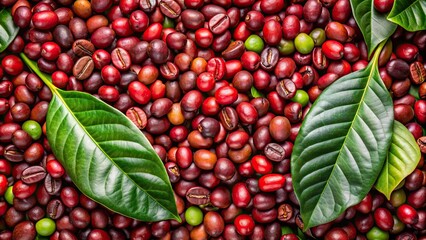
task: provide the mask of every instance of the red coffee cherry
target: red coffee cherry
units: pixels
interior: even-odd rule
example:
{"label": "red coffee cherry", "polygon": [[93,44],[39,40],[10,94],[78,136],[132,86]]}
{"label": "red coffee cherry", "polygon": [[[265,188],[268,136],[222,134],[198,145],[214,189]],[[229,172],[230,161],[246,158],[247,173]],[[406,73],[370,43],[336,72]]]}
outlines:
{"label": "red coffee cherry", "polygon": [[246,236],[252,235],[255,225],[253,218],[249,215],[245,214],[240,214],[242,215],[237,216],[234,221],[234,224],[238,233],[241,235]]}
{"label": "red coffee cherry", "polygon": [[402,204],[397,210],[397,216],[403,223],[408,224],[415,224],[419,221],[419,217],[417,212],[414,208],[407,204]]}
{"label": "red coffee cherry", "polygon": [[382,13],[386,13],[390,11],[392,9],[394,2],[394,0],[374,0],[374,8],[378,11]]}

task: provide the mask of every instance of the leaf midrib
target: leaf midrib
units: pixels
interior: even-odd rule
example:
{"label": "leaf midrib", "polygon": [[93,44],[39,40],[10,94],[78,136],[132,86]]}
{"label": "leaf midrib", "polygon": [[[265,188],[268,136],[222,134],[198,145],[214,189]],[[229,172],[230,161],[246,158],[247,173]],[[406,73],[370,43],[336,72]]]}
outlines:
{"label": "leaf midrib", "polygon": [[[419,2],[419,0],[417,0],[415,1],[407,7],[401,11],[397,14],[392,16],[392,15],[387,17],[390,19],[392,19],[397,17],[406,11],[407,11],[407,9],[411,7],[413,5]],[[391,12],[392,14],[392,11]]]}
{"label": "leaf midrib", "polygon": [[[64,98],[59,93],[58,89],[55,88],[53,91],[55,92],[55,96],[60,99],[62,103],[72,116],[73,118],[94,144],[96,145],[96,147],[100,149],[104,156],[108,158],[112,164],[118,168],[127,178],[131,180],[131,182],[135,185],[155,202],[160,206],[161,206],[165,209],[171,213],[168,209],[159,202],[153,197],[144,189],[131,178],[123,169],[118,166],[115,162],[104,150],[97,142],[81,123],[77,117],[74,114],[64,100]],[[89,163],[91,163],[93,159],[91,159]],[[175,214],[172,213],[173,216],[176,217]],[[80,94],[84,94],[79,92],[78,92]]]}
{"label": "leaf midrib", "polygon": [[[325,190],[329,184],[330,179],[333,174],[335,170],[341,155],[342,151],[346,145],[346,141],[348,138],[348,133],[352,131],[355,120],[353,122],[352,120],[350,127],[349,127],[343,143],[336,158],[336,162],[333,167],[329,176],[327,179],[326,183],[323,188],[320,195],[319,195],[318,199],[315,204],[315,206],[312,212],[312,213],[318,208],[318,204],[319,202],[323,197]],[[375,56],[372,60],[372,62],[370,66],[371,70],[369,75],[368,78],[367,84],[365,85],[363,94],[362,94],[360,103],[356,111],[354,119],[358,114],[360,110],[361,106],[361,104],[365,98],[366,90],[368,87],[374,73],[376,65],[376,63],[375,59],[376,59],[378,54],[375,54]],[[307,226],[310,226],[310,222],[312,218],[310,218],[308,222]],[[368,67],[360,71],[365,71],[370,67]],[[378,53],[379,51],[380,53],[381,49],[379,46]]]}
{"label": "leaf midrib", "polygon": [[[178,219],[176,215],[167,209],[164,205],[159,202],[140,186],[126,173],[116,164],[104,150],[93,138],[91,134],[88,133],[86,129],[81,123],[71,110],[64,100],[64,99],[55,86],[49,81],[49,77],[44,74],[36,68],[33,66],[32,62],[28,62],[27,60],[29,60],[22,52],[20,56],[24,56],[24,60],[32,66],[31,70],[35,72],[41,77],[43,81],[50,89],[72,116],[73,118],[81,128],[91,140],[112,163],[114,165],[126,176],[136,185],[138,189],[142,190],[145,194],[160,206],[161,206],[168,211],[171,215],[177,219]],[[76,93],[83,94],[85,93],[77,92]],[[153,151],[153,149],[150,150]]]}

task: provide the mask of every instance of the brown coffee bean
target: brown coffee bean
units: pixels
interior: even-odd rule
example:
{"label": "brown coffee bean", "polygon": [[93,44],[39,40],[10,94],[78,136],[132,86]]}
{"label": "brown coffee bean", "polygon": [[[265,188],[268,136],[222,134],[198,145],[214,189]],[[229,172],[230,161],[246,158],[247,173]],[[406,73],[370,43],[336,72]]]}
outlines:
{"label": "brown coffee bean", "polygon": [[230,24],[229,17],[225,14],[221,13],[216,15],[212,18],[209,21],[209,28],[212,33],[218,35],[223,33],[228,29]]}
{"label": "brown coffee bean", "polygon": [[161,0],[159,4],[160,6],[160,11],[165,15],[170,18],[174,19],[179,17],[181,13],[181,8],[179,4],[176,1],[172,0]]}
{"label": "brown coffee bean", "polygon": [[420,150],[422,153],[426,153],[426,136],[423,136],[418,139],[417,140],[417,144],[419,145],[420,149]]}
{"label": "brown coffee bean", "polygon": [[411,80],[414,84],[421,84],[425,81],[426,77],[426,71],[424,66],[420,61],[419,63],[418,61],[411,64],[410,65],[410,72],[409,76]]}
{"label": "brown coffee bean", "polygon": [[283,98],[286,99],[290,99],[295,96],[296,92],[296,86],[294,82],[289,79],[284,79],[277,84],[276,89],[277,93]]}
{"label": "brown coffee bean", "polygon": [[126,112],[126,116],[140,129],[144,129],[147,123],[147,117],[145,112],[141,109],[137,107],[130,107]]}
{"label": "brown coffee bean", "polygon": [[113,64],[118,70],[123,71],[128,70],[130,67],[132,63],[131,62],[131,57],[130,55],[125,49],[121,48],[115,48],[111,53],[111,59]]}
{"label": "brown coffee bean", "polygon": [[327,58],[325,56],[322,50],[323,49],[319,47],[315,47],[312,53],[312,61],[315,68],[319,70],[323,70],[327,68],[329,64],[329,62]]}
{"label": "brown coffee bean", "polygon": [[179,75],[179,70],[175,63],[170,62],[166,62],[166,63],[161,65],[160,68],[160,72],[163,78],[164,78],[169,81],[177,79]]}
{"label": "brown coffee bean", "polygon": [[264,149],[264,153],[267,158],[272,161],[279,162],[285,159],[285,151],[283,147],[276,143],[269,143]]}
{"label": "brown coffee bean", "polygon": [[95,47],[94,46],[90,41],[83,39],[79,39],[74,42],[72,46],[72,50],[76,55],[81,57],[86,56],[92,56],[93,52],[95,51]]}
{"label": "brown coffee bean", "polygon": [[24,183],[29,184],[37,183],[38,182],[44,179],[46,175],[47,174],[45,169],[43,167],[39,166],[33,166],[26,169],[22,172],[21,179]]}
{"label": "brown coffee bean", "polygon": [[3,157],[12,162],[20,162],[24,160],[24,153],[17,148],[17,147],[13,145],[9,145],[5,147],[4,150]]}
{"label": "brown coffee bean", "polygon": [[243,53],[244,53],[245,49],[244,42],[239,40],[233,42],[222,52],[222,56],[225,60],[236,59],[240,58]]}
{"label": "brown coffee bean", "polygon": [[193,187],[189,189],[186,194],[186,198],[189,203],[196,205],[204,205],[210,202],[210,192],[208,189],[201,187]]}
{"label": "brown coffee bean", "polygon": [[78,59],[73,68],[73,76],[78,80],[84,80],[88,78],[92,73],[94,69],[94,64],[92,58],[89,56],[84,56],[79,59]]}
{"label": "brown coffee bean", "polygon": [[276,65],[278,63],[279,57],[279,53],[278,49],[272,47],[268,47],[264,49],[261,54],[261,62],[260,64],[261,68],[265,70],[265,71],[269,71],[273,69]]}
{"label": "brown coffee bean", "polygon": [[65,210],[63,203],[60,200],[56,199],[52,199],[48,204],[46,209],[47,213],[47,214],[50,218],[55,220],[60,218],[63,214]]}
{"label": "brown coffee bean", "polygon": [[293,209],[291,205],[289,204],[283,204],[279,206],[278,211],[278,219],[281,221],[285,222],[290,220],[293,216]]}
{"label": "brown coffee bean", "polygon": [[235,130],[238,125],[238,115],[236,111],[236,110],[231,107],[226,107],[222,109],[223,110],[219,113],[219,117],[222,124],[226,130],[230,131]]}
{"label": "brown coffee bean", "polygon": [[48,194],[52,195],[56,195],[61,189],[62,184],[62,180],[59,178],[54,178],[49,174],[47,174],[45,178],[44,184],[45,190],[46,190]]}

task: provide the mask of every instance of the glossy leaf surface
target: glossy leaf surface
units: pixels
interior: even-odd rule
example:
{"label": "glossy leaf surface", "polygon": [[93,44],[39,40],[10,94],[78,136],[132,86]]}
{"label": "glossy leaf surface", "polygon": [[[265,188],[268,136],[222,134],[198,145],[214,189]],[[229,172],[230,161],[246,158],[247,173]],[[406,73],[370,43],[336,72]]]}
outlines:
{"label": "glossy leaf surface", "polygon": [[393,132],[391,143],[386,161],[375,185],[376,189],[381,192],[389,199],[392,192],[399,184],[403,179],[413,172],[420,160],[420,151],[419,147],[410,131],[402,124],[398,121],[394,121]]}
{"label": "glossy leaf surface", "polygon": [[250,92],[252,96],[252,97],[256,98],[261,97],[263,97],[263,94],[259,91],[253,86],[251,88],[251,92]]}
{"label": "glossy leaf surface", "polygon": [[0,10],[0,53],[4,51],[9,45],[13,40],[19,32],[19,28],[14,24],[11,14],[10,9],[6,9],[4,8]]}
{"label": "glossy leaf surface", "polygon": [[395,1],[392,9],[387,18],[390,21],[395,23],[399,25],[408,31],[415,31],[426,30],[426,0],[398,0]]}
{"label": "glossy leaf surface", "polygon": [[72,91],[64,91],[56,88],[50,83],[51,77],[39,71],[35,63],[27,58],[22,54],[24,61],[36,74],[40,76],[53,92],[53,97],[50,103],[46,121],[47,137],[53,152],[60,161],[75,184],[85,195],[110,209],[123,215],[144,221],[157,221],[167,219],[179,219],[171,185],[164,167],[161,161],[148,141],[140,130],[122,113],[87,93]]}
{"label": "glossy leaf surface", "polygon": [[375,54],[373,61],[365,69],[352,73],[341,78],[327,88],[319,97],[313,105],[303,123],[295,142],[291,160],[291,167],[294,190],[301,205],[301,214],[305,229],[332,221],[342,214],[347,208],[360,202],[370,190],[377,178],[385,161],[392,134],[393,116],[393,106],[391,97],[379,76],[377,65],[378,54]]}
{"label": "glossy leaf surface", "polygon": [[397,25],[391,22],[386,19],[386,15],[375,10],[373,4],[374,0],[350,0],[351,5],[353,14],[358,25],[363,35],[365,41],[367,45],[369,56],[375,50],[378,45],[386,39],[391,36],[396,29]]}

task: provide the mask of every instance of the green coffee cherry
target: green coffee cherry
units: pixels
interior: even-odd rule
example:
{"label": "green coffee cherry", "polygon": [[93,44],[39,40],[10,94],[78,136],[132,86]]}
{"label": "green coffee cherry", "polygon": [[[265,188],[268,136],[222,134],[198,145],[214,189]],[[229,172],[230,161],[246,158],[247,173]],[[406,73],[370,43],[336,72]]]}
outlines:
{"label": "green coffee cherry", "polygon": [[188,208],[185,213],[185,218],[187,223],[193,226],[196,226],[202,223],[203,219],[203,214],[200,208],[195,206],[192,206]]}
{"label": "green coffee cherry", "polygon": [[281,55],[290,55],[294,53],[295,49],[294,42],[291,40],[282,39],[279,44],[278,47],[278,49]]}
{"label": "green coffee cherry", "polygon": [[313,40],[310,36],[305,33],[300,33],[295,39],[294,41],[296,49],[296,50],[302,54],[310,54],[313,49],[315,45]]}
{"label": "green coffee cherry", "polygon": [[306,91],[300,89],[298,90],[297,90],[295,95],[292,99],[291,97],[291,101],[300,103],[302,106],[302,107],[306,106],[309,102],[309,96]]}
{"label": "green coffee cherry", "polygon": [[5,200],[11,205],[13,205],[14,194],[13,193],[13,186],[9,186],[6,191],[4,195]]}
{"label": "green coffee cherry", "polygon": [[44,218],[37,221],[36,226],[36,230],[39,235],[44,236],[48,236],[52,235],[55,231],[56,229],[56,225],[54,221],[52,219],[48,218]]}
{"label": "green coffee cherry", "polygon": [[389,233],[385,231],[384,231],[379,228],[375,226],[369,231],[368,231],[366,235],[368,240],[388,240],[389,238]]}
{"label": "green coffee cherry", "polygon": [[264,48],[264,43],[262,39],[257,35],[251,35],[246,39],[245,44],[245,48],[250,51],[253,51],[260,54],[261,52]]}
{"label": "green coffee cherry", "polygon": [[324,30],[320,28],[315,28],[314,31],[313,29],[309,35],[313,40],[314,41],[314,45],[317,47],[322,45],[326,39],[326,35]]}
{"label": "green coffee cherry", "polygon": [[392,205],[392,206],[396,208],[400,206],[406,202],[406,194],[404,190],[403,189],[399,189],[393,192],[392,193],[390,197],[390,202]]}
{"label": "green coffee cherry", "polygon": [[174,28],[174,22],[171,18],[165,17],[164,16],[163,27],[164,28]]}
{"label": "green coffee cherry", "polygon": [[33,139],[33,140],[37,140],[41,137],[42,133],[42,131],[41,127],[39,123],[33,120],[28,120],[24,122],[22,126],[22,129],[30,135]]}

